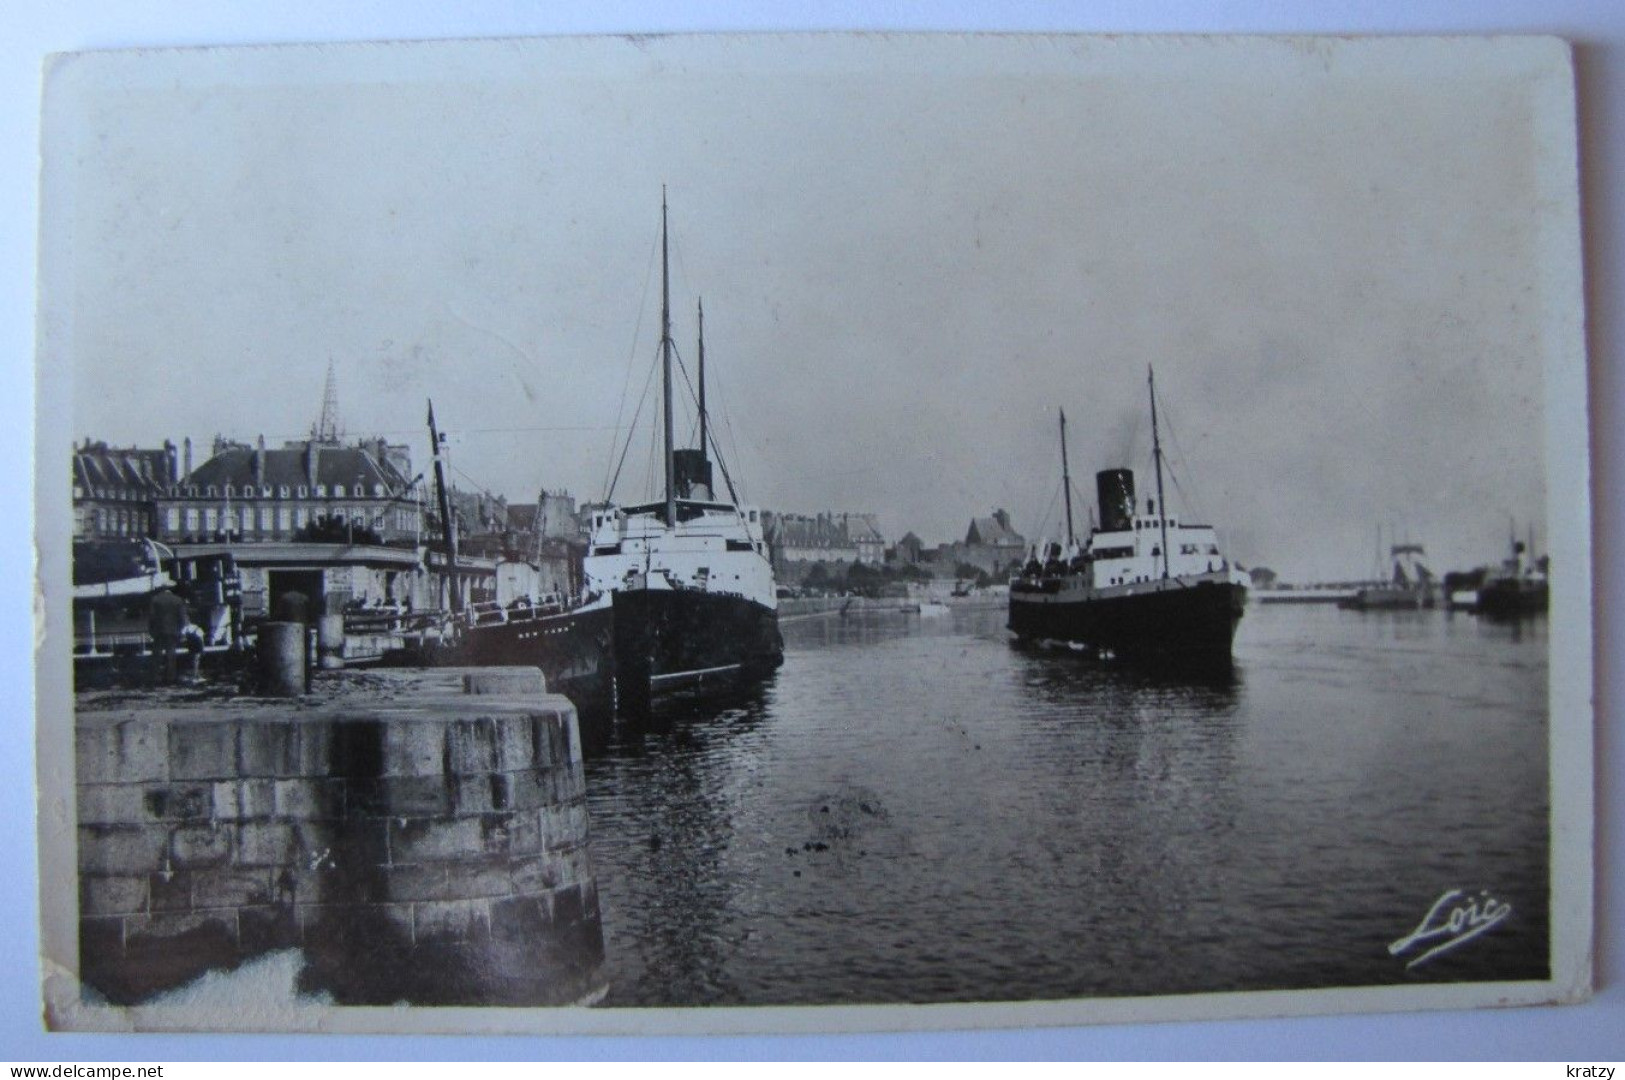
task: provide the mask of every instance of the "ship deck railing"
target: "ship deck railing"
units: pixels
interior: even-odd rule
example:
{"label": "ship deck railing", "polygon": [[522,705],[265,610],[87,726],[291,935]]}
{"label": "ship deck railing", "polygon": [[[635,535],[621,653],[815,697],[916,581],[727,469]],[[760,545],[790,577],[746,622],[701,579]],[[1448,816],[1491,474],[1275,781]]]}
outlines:
{"label": "ship deck railing", "polygon": [[482,626],[529,622],[556,615],[566,610],[565,604],[556,598],[535,603],[503,605],[495,601],[472,604],[465,610],[464,616],[468,626]]}
{"label": "ship deck railing", "polygon": [[[127,631],[123,632],[101,632],[75,634],[73,655],[76,660],[91,660],[118,657],[133,657],[150,656],[153,652],[153,636],[146,631]],[[205,643],[200,650],[204,655],[230,652],[234,646],[229,638]],[[175,647],[176,655],[184,655],[194,650],[181,637]]]}
{"label": "ship deck railing", "polygon": [[445,621],[445,614],[437,610],[417,611],[386,608],[362,608],[344,612],[344,628],[347,635],[362,634],[391,634],[419,632],[436,628]]}

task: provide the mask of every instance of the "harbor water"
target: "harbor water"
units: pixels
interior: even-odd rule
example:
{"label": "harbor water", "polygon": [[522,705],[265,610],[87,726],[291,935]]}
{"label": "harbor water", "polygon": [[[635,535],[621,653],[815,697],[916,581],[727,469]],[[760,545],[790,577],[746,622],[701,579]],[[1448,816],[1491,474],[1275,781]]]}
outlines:
{"label": "harbor water", "polygon": [[[672,701],[648,725],[616,727],[588,763],[587,780],[612,1006],[980,1001],[1547,977],[1547,647],[1545,621],[1503,625],[1443,611],[1354,613],[1323,606],[1250,606],[1237,634],[1234,677],[1191,679],[1137,672],[1069,653],[1022,650],[1008,639],[1003,608],[958,609],[937,618],[877,612],[786,621],[786,663],[770,682],[731,701]],[[1392,955],[1389,945],[1464,904],[1491,926],[1408,968],[1440,936]]]}

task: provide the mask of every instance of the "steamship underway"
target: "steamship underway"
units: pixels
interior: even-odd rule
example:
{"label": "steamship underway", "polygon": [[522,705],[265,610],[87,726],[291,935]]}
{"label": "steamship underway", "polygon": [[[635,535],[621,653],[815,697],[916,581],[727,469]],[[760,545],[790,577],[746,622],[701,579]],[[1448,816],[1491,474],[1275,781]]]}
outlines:
{"label": "steamship underway", "polygon": [[1008,628],[1024,641],[1061,643],[1119,659],[1213,666],[1230,664],[1233,636],[1244,609],[1249,578],[1221,553],[1214,528],[1208,525],[1183,522],[1169,515],[1163,495],[1163,457],[1157,423],[1154,373],[1148,373],[1157,495],[1139,512],[1132,470],[1108,469],[1095,474],[1100,521],[1082,545],[1074,539],[1070,475],[1066,459],[1064,411],[1061,416],[1063,483],[1066,495],[1067,543],[1038,549],[1010,585]]}
{"label": "steamship underway", "polygon": [[624,506],[609,504],[591,514],[580,601],[570,610],[532,620],[473,627],[468,636],[469,662],[536,664],[580,704],[611,691],[618,710],[642,712],[660,693],[704,683],[737,683],[769,674],[783,662],[783,641],[778,627],[776,588],[759,509],[741,505],[719,452],[727,498],[715,492],[705,392],[703,306],[699,307],[697,420],[699,447],[675,447],[673,400],[673,349],[665,197],[662,201],[662,331],[661,342],[664,496],[660,501]]}

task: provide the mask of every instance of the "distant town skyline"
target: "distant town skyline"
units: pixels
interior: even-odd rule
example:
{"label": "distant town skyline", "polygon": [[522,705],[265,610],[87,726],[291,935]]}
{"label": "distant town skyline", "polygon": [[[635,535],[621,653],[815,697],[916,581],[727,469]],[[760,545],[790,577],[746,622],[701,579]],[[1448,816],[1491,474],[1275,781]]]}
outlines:
{"label": "distant town skyline", "polygon": [[[773,510],[875,512],[891,543],[910,529],[930,543],[962,539],[971,519],[1004,507],[1029,540],[1062,533],[1057,410],[1065,407],[1080,528],[1101,467],[1134,466],[1151,493],[1146,367],[1155,363],[1175,512],[1217,525],[1232,557],[1299,581],[1369,574],[1379,525],[1426,545],[1439,572],[1499,559],[1511,523],[1543,522],[1547,295],[1534,91],[1481,45],[1420,65],[1402,43],[1354,42],[1238,52],[1204,43],[931,40],[901,50],[882,39],[479,42],[377,53],[358,47],[195,53],[178,83],[133,86],[118,56],[57,70],[54,104],[77,143],[45,198],[72,208],[71,271],[54,309],[71,327],[60,352],[75,383],[71,438],[150,446],[190,436],[200,464],[214,435],[273,443],[309,436],[331,361],[347,433],[409,443],[415,471],[429,466],[423,402],[433,397],[458,484],[532,502],[539,487],[600,499],[656,354],[660,187],[671,202],[674,340],[690,375],[696,360],[694,306],[702,294],[716,436],[747,500]],[[616,496],[647,493],[652,392]]]}

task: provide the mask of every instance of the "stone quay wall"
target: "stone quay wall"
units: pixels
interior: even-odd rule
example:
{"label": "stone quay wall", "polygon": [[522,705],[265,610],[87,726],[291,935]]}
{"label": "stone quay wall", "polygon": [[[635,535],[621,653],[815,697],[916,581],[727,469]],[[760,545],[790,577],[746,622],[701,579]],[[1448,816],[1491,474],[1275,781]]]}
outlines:
{"label": "stone quay wall", "polygon": [[82,984],[113,1003],[131,1003],[268,951],[302,949],[301,991],[328,994],[339,1004],[566,1004],[602,995],[603,943],[590,850],[577,715],[567,698],[545,694],[539,670],[445,670],[336,676],[321,701],[250,699],[81,701],[76,723],[80,962]]}

